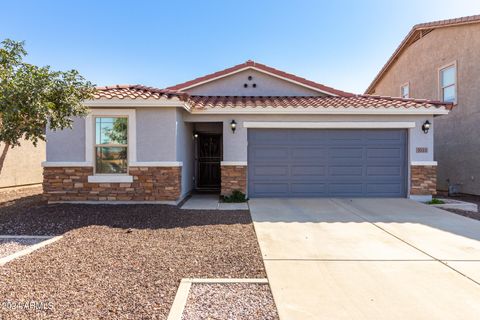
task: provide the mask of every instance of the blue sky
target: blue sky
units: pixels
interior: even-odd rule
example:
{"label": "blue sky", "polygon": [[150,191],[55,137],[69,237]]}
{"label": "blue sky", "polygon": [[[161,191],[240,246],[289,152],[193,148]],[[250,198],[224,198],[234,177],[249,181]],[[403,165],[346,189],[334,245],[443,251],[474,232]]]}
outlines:
{"label": "blue sky", "polygon": [[252,59],[271,66],[339,89],[362,93],[412,26],[417,23],[476,14],[480,14],[480,1],[474,0],[335,1],[252,1],[248,0],[238,1],[106,1],[48,1],[0,0],[0,39],[25,40],[29,55],[26,61],[40,65],[50,65],[56,70],[77,69],[88,79],[98,85],[137,83],[158,87],[166,87]]}

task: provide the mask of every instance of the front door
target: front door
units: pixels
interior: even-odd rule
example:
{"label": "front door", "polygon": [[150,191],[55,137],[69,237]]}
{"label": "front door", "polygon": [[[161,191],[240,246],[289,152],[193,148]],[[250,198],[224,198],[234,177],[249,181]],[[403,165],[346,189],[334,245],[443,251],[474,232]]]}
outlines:
{"label": "front door", "polygon": [[196,156],[197,160],[197,189],[204,190],[219,191],[221,182],[220,171],[220,165],[222,158],[222,136],[219,134],[205,134],[199,133],[197,140]]}

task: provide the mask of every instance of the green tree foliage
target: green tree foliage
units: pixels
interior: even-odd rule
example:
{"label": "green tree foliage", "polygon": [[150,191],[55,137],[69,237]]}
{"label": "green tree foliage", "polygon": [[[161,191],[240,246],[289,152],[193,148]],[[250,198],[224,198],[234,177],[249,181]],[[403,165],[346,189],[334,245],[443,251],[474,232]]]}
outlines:
{"label": "green tree foliage", "polygon": [[7,39],[1,42],[0,51],[0,142],[4,143],[6,147],[20,145],[20,140],[24,138],[31,141],[36,145],[39,140],[45,140],[45,130],[48,126],[52,130],[71,128],[72,124],[72,117],[86,115],[86,109],[81,102],[93,98],[94,86],[83,78],[76,70],[64,71],[52,71],[49,66],[41,67],[26,63],[22,59],[28,54],[24,48],[24,42],[18,42]]}

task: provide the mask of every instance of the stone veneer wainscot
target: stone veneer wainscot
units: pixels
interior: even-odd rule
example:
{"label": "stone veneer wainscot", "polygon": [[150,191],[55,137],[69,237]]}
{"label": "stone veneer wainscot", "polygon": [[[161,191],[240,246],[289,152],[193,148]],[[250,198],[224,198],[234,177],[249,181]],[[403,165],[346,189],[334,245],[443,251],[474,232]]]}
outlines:
{"label": "stone veneer wainscot", "polygon": [[422,165],[411,165],[411,186],[410,195],[436,195],[436,166]]}
{"label": "stone veneer wainscot", "polygon": [[247,166],[239,165],[221,165],[221,195],[231,195],[232,191],[238,190],[246,194],[247,174]]}
{"label": "stone veneer wainscot", "polygon": [[181,167],[129,167],[129,173],[133,178],[133,183],[88,183],[88,176],[93,175],[93,167],[44,167],[44,180],[43,184],[44,196],[49,202],[60,201],[175,201],[180,198],[181,190]]}

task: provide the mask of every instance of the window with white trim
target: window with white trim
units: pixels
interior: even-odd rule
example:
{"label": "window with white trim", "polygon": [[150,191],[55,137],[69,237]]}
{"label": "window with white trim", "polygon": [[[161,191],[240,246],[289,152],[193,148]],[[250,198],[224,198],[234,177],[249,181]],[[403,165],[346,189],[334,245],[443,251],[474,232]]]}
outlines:
{"label": "window with white trim", "polygon": [[401,88],[401,97],[404,98],[409,98],[409,83],[402,85]]}
{"label": "window with white trim", "polygon": [[128,170],[128,117],[95,117],[95,144],[94,148],[95,160],[95,174],[126,174]]}
{"label": "window with white trim", "polygon": [[441,100],[445,102],[456,102],[456,64],[444,68],[440,70],[440,88]]}

